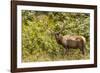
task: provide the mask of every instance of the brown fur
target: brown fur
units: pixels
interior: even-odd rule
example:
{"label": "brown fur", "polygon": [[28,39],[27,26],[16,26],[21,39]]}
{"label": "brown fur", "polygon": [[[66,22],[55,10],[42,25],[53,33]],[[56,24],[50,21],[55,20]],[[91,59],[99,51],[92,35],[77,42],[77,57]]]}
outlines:
{"label": "brown fur", "polygon": [[84,37],[82,36],[72,36],[68,35],[62,36],[62,35],[58,33],[56,34],[55,35],[57,43],[61,45],[65,48],[67,49],[72,48],[79,48],[82,52],[82,54],[85,54],[85,47],[86,49],[85,45],[86,41]]}

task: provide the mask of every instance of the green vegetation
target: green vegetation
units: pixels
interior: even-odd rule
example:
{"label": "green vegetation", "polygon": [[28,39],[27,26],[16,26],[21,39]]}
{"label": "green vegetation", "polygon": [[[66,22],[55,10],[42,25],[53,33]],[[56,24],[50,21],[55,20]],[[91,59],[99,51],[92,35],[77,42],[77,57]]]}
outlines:
{"label": "green vegetation", "polygon": [[[22,60],[23,62],[27,62],[44,61],[51,61],[68,60],[74,60],[89,59],[90,46],[89,42],[90,42],[89,38],[90,22],[90,15],[87,13],[80,13],[58,12],[54,12],[38,11],[26,10],[22,10]],[[61,34],[64,35],[81,35],[85,37],[87,42],[86,43],[86,54],[83,56],[81,52],[78,48],[76,49],[70,48],[66,54],[64,54],[64,48],[56,42],[55,36],[51,33],[51,31],[55,32],[61,30],[60,27],[60,26],[64,24],[65,25],[64,29]]]}

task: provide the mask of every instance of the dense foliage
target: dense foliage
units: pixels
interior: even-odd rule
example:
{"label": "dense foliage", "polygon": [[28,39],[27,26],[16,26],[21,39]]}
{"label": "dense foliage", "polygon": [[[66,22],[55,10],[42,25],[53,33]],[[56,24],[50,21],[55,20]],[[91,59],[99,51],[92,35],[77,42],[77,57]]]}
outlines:
{"label": "dense foliage", "polygon": [[[22,58],[23,62],[41,61],[47,61],[64,60],[72,60],[85,59],[89,59],[89,39],[90,21],[90,15],[87,13],[79,13],[63,12],[54,12],[38,11],[26,10],[22,10]],[[84,57],[81,53],[79,49],[75,49],[71,48],[67,53],[68,54],[64,54],[64,48],[56,42],[54,34],[53,35],[51,31],[56,32],[60,30],[62,25],[66,25],[64,26],[64,30],[60,33],[63,35],[81,35],[85,37],[87,42],[86,45],[86,54]]]}

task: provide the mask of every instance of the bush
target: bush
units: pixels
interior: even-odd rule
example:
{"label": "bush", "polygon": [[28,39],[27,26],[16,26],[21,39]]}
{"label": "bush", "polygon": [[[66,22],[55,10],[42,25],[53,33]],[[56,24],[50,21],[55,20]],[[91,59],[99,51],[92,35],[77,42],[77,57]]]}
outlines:
{"label": "bush", "polygon": [[[90,42],[89,38],[90,22],[90,15],[87,13],[79,13],[57,12],[51,12],[39,11],[23,10],[22,11],[22,58],[23,62],[40,61],[47,61],[64,60],[69,60],[84,59],[88,59],[89,57],[89,42]],[[64,55],[64,48],[56,42],[55,37],[51,32],[51,31],[55,32],[61,30],[60,26],[65,25],[64,29],[61,34],[66,35],[80,35],[85,37],[87,42],[86,46],[88,50],[85,52],[87,53],[84,58],[82,55],[81,55],[79,50],[70,49],[69,52],[69,54]]]}

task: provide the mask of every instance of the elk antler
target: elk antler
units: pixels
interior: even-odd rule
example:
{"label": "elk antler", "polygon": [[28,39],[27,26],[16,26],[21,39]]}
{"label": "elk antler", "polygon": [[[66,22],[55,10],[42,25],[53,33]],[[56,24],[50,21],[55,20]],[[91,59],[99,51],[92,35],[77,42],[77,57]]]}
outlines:
{"label": "elk antler", "polygon": [[60,33],[65,29],[65,21],[61,23],[59,34]]}

